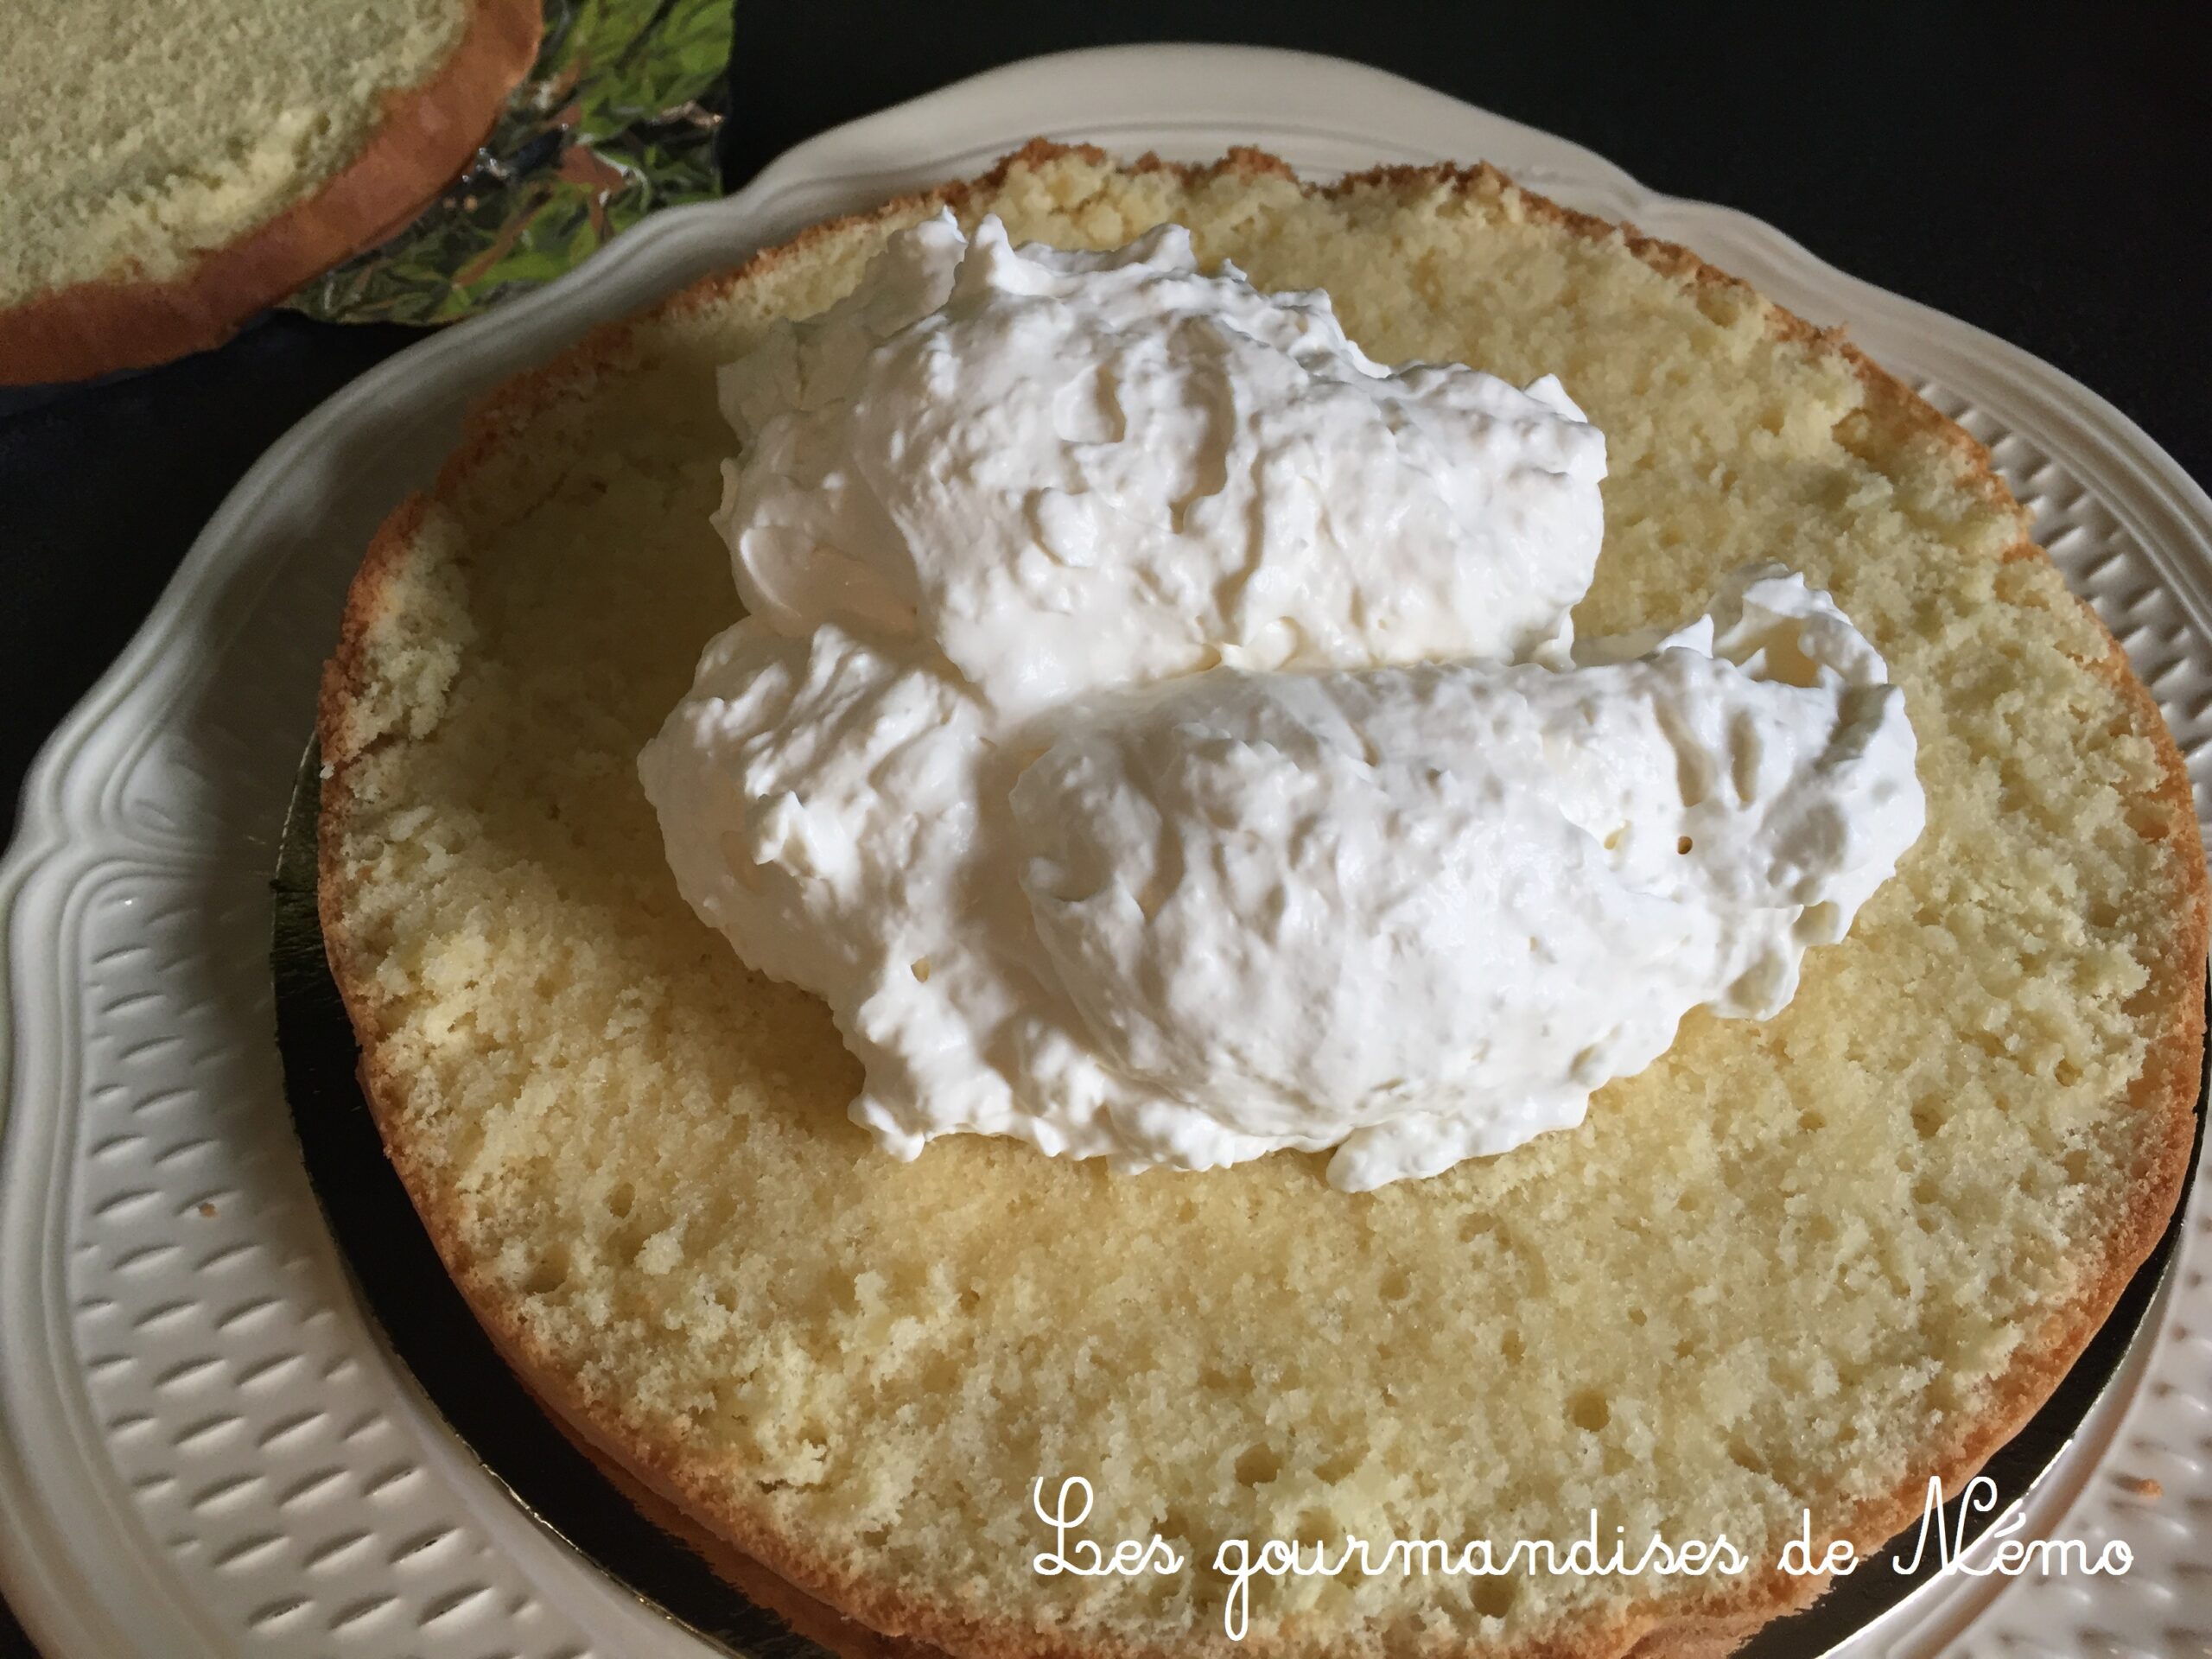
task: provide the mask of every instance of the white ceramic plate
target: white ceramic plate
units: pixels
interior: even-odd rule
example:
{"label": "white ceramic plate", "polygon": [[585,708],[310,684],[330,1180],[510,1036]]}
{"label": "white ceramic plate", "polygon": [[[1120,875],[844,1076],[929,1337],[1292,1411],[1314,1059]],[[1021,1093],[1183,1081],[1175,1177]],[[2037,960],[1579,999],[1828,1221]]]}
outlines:
{"label": "white ceramic plate", "polygon": [[[265,957],[274,845],[344,587],[378,518],[435,468],[471,397],[582,334],[821,218],[979,168],[1036,133],[1196,160],[1254,142],[1319,175],[1385,161],[1487,158],[1558,199],[1686,244],[1821,324],[1837,323],[1987,442],[2056,560],[2120,636],[2183,746],[2203,813],[2212,755],[2212,504],[2141,431],[2088,389],[1995,338],[1834,271],[1775,231],[1731,210],[1656,196],[1589,152],[1385,74],[1336,60],[1259,49],[1160,46],[1064,54],[1002,69],[820,137],[786,155],[734,199],[659,215],[550,289],[404,352],[329,400],[268,452],[210,521],[143,630],[41,757],[0,881],[7,923],[7,1110],[0,1147],[0,1584],[51,1659],[182,1659],[244,1653],[695,1656],[706,1650],[529,1520],[419,1397],[356,1306],[300,1166],[278,1082]],[[2033,1531],[2131,1544],[2137,1567],[2120,1580],[1948,1580],[1851,1643],[1848,1653],[2195,1653],[2212,1643],[2211,1192],[2199,1177],[2176,1267],[2120,1377],[2030,1503]]]}

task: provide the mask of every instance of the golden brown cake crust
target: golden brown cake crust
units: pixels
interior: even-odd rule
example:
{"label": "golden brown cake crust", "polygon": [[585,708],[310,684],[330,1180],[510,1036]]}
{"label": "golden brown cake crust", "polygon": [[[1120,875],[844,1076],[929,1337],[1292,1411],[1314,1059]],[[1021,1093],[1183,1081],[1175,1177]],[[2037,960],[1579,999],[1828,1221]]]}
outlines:
{"label": "golden brown cake crust", "polygon": [[355,160],[316,191],[231,245],[199,254],[187,272],[165,281],[104,279],[46,292],[0,311],[0,385],[63,383],[164,362],[221,344],[248,320],[324,270],[384,240],[413,219],[463,168],[535,58],[542,26],[538,0],[474,0],[469,22],[449,59],[423,86],[387,95],[380,122]]}
{"label": "golden brown cake crust", "polygon": [[585,1414],[572,1402],[564,1410],[532,1382],[527,1365],[503,1348],[502,1354],[550,1421],[650,1522],[675,1537],[752,1603],[772,1612],[800,1636],[848,1659],[948,1659],[942,1650],[919,1643],[884,1636],[855,1621],[772,1573],[684,1512],[673,1499],[648,1484],[603,1442]]}
{"label": "golden brown cake crust", "polygon": [[[594,1412],[472,1262],[441,1183],[431,1179],[400,1122],[409,1081],[387,1062],[376,998],[350,936],[339,855],[352,770],[370,749],[359,739],[369,633],[387,607],[387,582],[435,503],[450,498],[534,411],[621,365],[630,325],[601,329],[550,365],[507,383],[475,410],[466,435],[431,490],[402,503],[380,529],[349,594],[340,644],[322,681],[319,729],[326,766],[321,845],[321,912],[334,970],[363,1045],[362,1081],[391,1157],[442,1257],[501,1352],[557,1422],[613,1474],[645,1496],[649,1513],[693,1540],[734,1582],[776,1605],[774,1583],[830,1616],[821,1638],[842,1652],[881,1659],[934,1659],[940,1652],[1002,1659],[1166,1659],[1170,1649],[1077,1642],[1062,1633],[965,1620],[903,1585],[855,1578],[719,1499],[672,1452]],[[2148,1053],[2127,1098],[2141,1135],[2130,1205],[2097,1276],[2014,1352],[1985,1410],[1897,1488],[1820,1530],[1868,1555],[1919,1516],[1931,1476],[1953,1497],[2047,1399],[2160,1236],[2178,1198],[2190,1157],[2203,1055],[2208,926],[2206,867],[2187,775],[2171,735],[2116,641],[2098,624],[2107,654],[2090,666],[2125,699],[2136,730],[2155,745],[2161,780],[2141,817],[2146,837],[2162,849],[2180,921],[2153,982],[2167,988]],[[1767,1569],[1689,1603],[1624,1607],[1615,1618],[1508,1649],[1417,1637],[1391,1651],[1536,1659],[1700,1659],[1726,1654],[1777,1615],[1809,1605],[1827,1583]],[[1984,448],[1841,338],[1775,308],[1769,325],[1781,335],[1841,357],[1866,389],[1870,416],[1953,448],[1967,461],[1971,488],[2009,509],[2023,528],[2006,560],[2044,560]],[[820,226],[669,299],[662,315],[702,306],[854,224],[950,206],[997,188],[1010,169],[1071,156],[1109,166],[1103,151],[1035,141],[988,174]],[[1306,192],[1328,197],[1394,184],[1472,194],[1507,183],[1492,168],[1383,168]],[[1649,267],[1688,284],[1745,289],[1687,251],[1623,227],[1630,250]],[[1172,173],[1189,184],[1224,175],[1295,177],[1284,162],[1258,150],[1240,149],[1206,168],[1142,158],[1133,171]],[[1519,190],[1523,211],[1586,238],[1607,238],[1617,227]],[[1240,1650],[1201,1632],[1173,1652]],[[1263,1656],[1270,1646],[1257,1631],[1240,1649]]]}

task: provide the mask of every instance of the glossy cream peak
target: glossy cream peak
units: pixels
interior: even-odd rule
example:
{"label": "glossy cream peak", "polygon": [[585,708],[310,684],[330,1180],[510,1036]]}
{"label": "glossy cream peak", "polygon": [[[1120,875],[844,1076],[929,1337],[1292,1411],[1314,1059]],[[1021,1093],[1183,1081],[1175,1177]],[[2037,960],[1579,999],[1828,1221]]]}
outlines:
{"label": "glossy cream peak", "polygon": [[1780,572],[1748,572],[1674,637],[1573,644],[1567,611],[1589,585],[1601,533],[1602,441],[1552,379],[1523,391],[1461,366],[1381,370],[1344,337],[1325,295],[1262,296],[1230,267],[1203,274],[1176,226],[1105,255],[1014,248],[990,219],[968,240],[947,216],[898,233],[853,296],[725,370],[722,402],[742,441],[718,518],[750,615],[707,648],[695,685],[639,760],[683,895],[751,966],[823,995],[868,1074],[853,1116],[903,1156],[944,1132],[990,1132],[1128,1167],[1214,1167],[1281,1148],[1337,1149],[1329,1178],[1350,1189],[1425,1173],[1580,1121],[1593,1089],[1651,1062],[1691,1007],[1763,1018],[1788,1001],[1805,946],[1838,938],[1922,825],[1911,731],[1878,657],[1827,599]]}

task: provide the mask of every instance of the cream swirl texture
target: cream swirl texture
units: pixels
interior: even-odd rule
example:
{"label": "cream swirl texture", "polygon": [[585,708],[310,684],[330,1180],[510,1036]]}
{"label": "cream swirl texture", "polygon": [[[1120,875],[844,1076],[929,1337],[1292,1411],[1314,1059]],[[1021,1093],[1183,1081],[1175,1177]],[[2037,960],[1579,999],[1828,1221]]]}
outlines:
{"label": "cream swirl texture", "polygon": [[1789,1000],[1806,947],[1837,939],[1922,828],[1911,728],[1878,656],[1827,598],[1777,570],[1746,572],[1672,637],[1573,643],[1568,613],[1593,575],[1602,528],[1603,442],[1554,379],[1522,390],[1459,365],[1384,371],[1346,338],[1323,294],[1262,295],[1227,265],[1208,274],[1173,226],[1103,255],[1014,247],[989,219],[969,239],[948,215],[898,233],[851,296],[810,322],[782,326],[722,376],[722,404],[741,441],[718,518],[749,615],[708,646],[693,688],[639,759],[682,895],[751,967],[823,995],[868,1075],[852,1116],[901,1156],[946,1132],[990,1132],[1128,1168],[1220,1166],[1280,1149],[1334,1150],[1329,1179],[1351,1190],[1437,1171],[1580,1121],[1594,1089],[1650,1064],[1692,1007],[1762,1019]]}
{"label": "cream swirl texture", "polygon": [[1149,681],[1211,665],[1321,667],[1471,655],[1509,658],[1565,650],[1570,608],[1589,586],[1602,540],[1603,439],[1549,378],[1524,391],[1460,366],[1383,371],[1347,339],[1325,294],[1262,295],[1234,272],[1201,273],[1185,230],[1168,225],[1103,255],[1011,246],[995,219],[968,240],[948,215],[900,233],[855,294],[815,323],[781,327],[722,377],[722,404],[743,445],[719,518],[747,610],[778,632],[802,635],[830,620],[943,657],[998,715],[1015,717],[1096,687]]}

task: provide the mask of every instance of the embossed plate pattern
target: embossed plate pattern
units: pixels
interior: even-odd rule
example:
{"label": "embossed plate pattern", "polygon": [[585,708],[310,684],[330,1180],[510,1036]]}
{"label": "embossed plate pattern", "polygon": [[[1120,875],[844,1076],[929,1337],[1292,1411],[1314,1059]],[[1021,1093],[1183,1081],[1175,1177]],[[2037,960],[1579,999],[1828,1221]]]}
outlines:
{"label": "embossed plate pattern", "polygon": [[[825,215],[968,171],[1037,132],[1192,159],[1257,142],[1313,175],[1387,161],[1487,158],[1565,201],[1687,244],[1821,324],[1839,323],[1989,443],[2062,567],[2121,637],[2187,753],[2201,813],[2212,800],[2212,504],[2147,437],[2092,392],[2000,340],[1833,271],[1778,232],[1731,210],[1659,197],[1588,152],[1373,70],[1294,53],[1190,47],[1113,48],[1018,64],[824,136],[787,155],[734,199],[658,216],[549,290],[412,347],[334,397],[270,449],[209,523],[141,634],[49,745],[28,784],[19,838],[0,870],[6,925],[6,1115],[0,1127],[0,1583],[53,1658],[400,1652],[452,1659],[699,1655],[702,1648],[531,1522],[421,1399],[363,1318],[305,1184],[280,1091],[265,957],[275,842],[344,585],[381,513],[435,468],[469,397],[584,332]],[[2212,1646],[2212,1192],[2199,1173],[2172,1274],[2113,1385],[2029,1503],[2035,1531],[2132,1545],[2136,1571],[2118,1581],[1960,1580],[1862,1633],[1851,1654],[2165,1654]]]}

